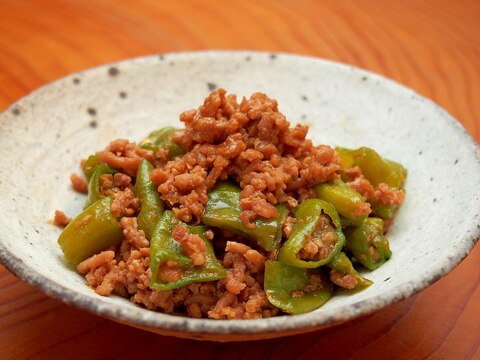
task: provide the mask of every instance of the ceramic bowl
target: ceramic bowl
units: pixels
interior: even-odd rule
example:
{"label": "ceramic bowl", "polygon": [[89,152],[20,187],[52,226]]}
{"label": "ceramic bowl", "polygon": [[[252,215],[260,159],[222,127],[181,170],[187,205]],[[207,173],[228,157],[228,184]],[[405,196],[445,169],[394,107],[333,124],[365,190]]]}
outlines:
{"label": "ceramic bowl", "polygon": [[[259,339],[309,331],[365,315],[416,293],[446,274],[467,255],[480,235],[480,178],[479,147],[461,125],[442,109],[409,89],[382,77],[353,67],[313,58],[280,54],[211,51],[169,54],[134,59],[95,68],[69,76],[43,87],[15,103],[0,115],[0,200],[0,261],[22,279],[50,295],[67,303],[114,320],[162,334],[201,339],[226,340]],[[114,138],[127,138],[137,141],[151,131],[166,125],[180,126],[178,118],[181,111],[199,106],[207,94],[218,86],[243,97],[261,91],[278,100],[280,109],[292,123],[301,122],[311,126],[310,135],[314,142],[355,148],[361,146],[372,147],[386,157],[404,164],[409,171],[406,186],[406,200],[388,234],[394,257],[379,269],[367,275],[375,283],[365,291],[352,295],[337,295],[321,308],[308,314],[256,320],[224,320],[192,319],[149,311],[117,296],[101,297],[86,286],[83,278],[65,264],[56,241],[61,229],[47,223],[57,208],[73,215],[81,210],[85,198],[71,189],[69,175],[78,169],[79,160],[104,147]]]}

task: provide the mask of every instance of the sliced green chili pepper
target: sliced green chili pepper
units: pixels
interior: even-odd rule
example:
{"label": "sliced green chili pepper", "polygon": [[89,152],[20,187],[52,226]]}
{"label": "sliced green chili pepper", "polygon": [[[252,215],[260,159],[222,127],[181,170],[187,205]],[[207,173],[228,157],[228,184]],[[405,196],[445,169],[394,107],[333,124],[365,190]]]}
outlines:
{"label": "sliced green chili pepper", "polygon": [[[226,271],[215,256],[212,245],[206,238],[204,233],[207,229],[203,226],[190,226],[179,221],[174,215],[172,211],[168,210],[163,213],[153,230],[152,237],[150,243],[150,268],[152,272],[152,276],[150,282],[150,288],[157,290],[169,290],[181,287],[194,282],[202,282],[218,280],[226,276]],[[205,243],[206,247],[205,252],[205,264],[200,266],[193,265],[191,259],[182,252],[181,244],[172,238],[172,232],[178,224],[185,226],[190,234],[198,234]],[[169,261],[176,263],[181,274],[178,280],[170,282],[166,282],[159,278],[158,274],[160,266]]]}
{"label": "sliced green chili pepper", "polygon": [[[302,269],[297,267],[286,265],[279,261],[267,260],[265,264],[264,287],[268,299],[271,304],[290,314],[299,314],[312,311],[320,307],[329,300],[332,294],[332,287],[330,283],[325,282],[320,269]],[[312,282],[312,275],[320,276],[321,286],[315,286]]]}
{"label": "sliced green chili pepper", "polygon": [[168,150],[168,156],[169,160],[179,156],[185,155],[185,151],[180,145],[173,141],[172,136],[174,132],[180,130],[175,128],[169,127],[164,127],[151,133],[139,143],[139,147],[143,149],[152,150],[155,157],[156,152],[160,149],[164,149]]}
{"label": "sliced green chili pepper", "polygon": [[337,271],[343,275],[347,275],[349,274],[353,276],[357,282],[357,284],[353,290],[361,290],[373,284],[373,282],[365,278],[358,273],[353,266],[351,262],[344,252],[341,252],[334,257],[334,259],[327,265],[332,269]]}
{"label": "sliced green chili pepper", "polygon": [[100,183],[100,179],[102,175],[107,174],[113,174],[118,171],[110,167],[106,163],[101,163],[95,168],[88,184],[88,195],[86,203],[84,207],[85,209],[97,201],[105,196],[101,190]]}
{"label": "sliced green chili pepper", "polygon": [[258,218],[254,221],[255,227],[251,229],[246,227],[242,222],[240,218],[241,209],[240,204],[240,196],[241,190],[238,186],[228,183],[221,183],[212,190],[208,195],[209,199],[204,211],[203,220],[204,224],[238,233],[248,238],[257,242],[259,246],[270,252],[280,243],[282,235],[282,226],[288,214],[288,208],[282,204],[276,206],[278,213],[277,217],[272,219],[266,219]]}
{"label": "sliced green chili pepper", "polygon": [[151,237],[154,226],[160,218],[164,210],[163,202],[162,201],[155,185],[150,179],[150,174],[154,167],[147,160],[143,160],[138,169],[136,178],[135,189],[136,196],[140,198],[141,202],[141,209],[137,217],[139,228],[145,232],[147,239],[151,239]]}
{"label": "sliced green chili pepper", "polygon": [[352,189],[341,180],[336,180],[333,182],[318,184],[315,189],[318,197],[332,204],[336,209],[340,215],[347,219],[357,223],[367,217],[370,212],[370,206],[359,193]]}
{"label": "sliced green chili pepper", "polygon": [[83,172],[87,182],[89,182],[91,177],[93,174],[96,168],[100,163],[100,160],[97,155],[90,155],[86,161],[84,163],[82,167]]}
{"label": "sliced green chili pepper", "polygon": [[[302,268],[315,268],[328,263],[340,252],[345,242],[345,237],[342,231],[342,225],[338,213],[332,204],[320,199],[309,199],[297,206],[295,213],[295,223],[290,236],[279,252],[278,259],[286,264]],[[318,254],[324,255],[318,260],[308,261],[299,258],[300,252],[306,243],[311,240],[319,246]],[[323,216],[327,216],[335,229],[333,237],[330,231],[325,232],[323,227],[324,223]]]}
{"label": "sliced green chili pepper", "polygon": [[354,150],[336,147],[336,150],[339,154],[344,168],[348,168],[356,166],[360,167],[363,175],[375,186],[377,186],[381,183],[385,183],[391,187],[399,189],[403,186],[407,173],[406,169],[401,165],[393,161],[382,158],[377,152],[372,149],[364,147]]}
{"label": "sliced green chili pepper", "polygon": [[372,212],[374,215],[384,219],[389,219],[393,217],[395,211],[398,207],[398,205],[393,205],[379,204],[376,202],[371,201],[372,208]]}
{"label": "sliced green chili pepper", "polygon": [[[339,154],[344,168],[349,168],[355,166],[360,167],[362,173],[375,187],[382,183],[384,183],[395,189],[402,189],[407,175],[407,170],[400,164],[393,161],[382,158],[376,151],[366,147],[362,147],[358,149],[354,150],[342,148],[336,148],[337,153]],[[395,210],[399,205],[391,205],[379,204],[371,200],[372,211],[375,215],[385,219],[392,218]]]}
{"label": "sliced green chili pepper", "polygon": [[64,254],[66,260],[76,265],[87,258],[104,250],[111,246],[115,246],[120,244],[124,238],[122,230],[114,216],[111,213],[111,197],[104,197],[93,204],[77,216],[62,232],[59,237],[58,242]]}
{"label": "sliced green chili pepper", "polygon": [[373,270],[381,266],[384,262],[390,258],[392,254],[390,249],[388,240],[383,234],[383,228],[384,224],[382,219],[370,217],[364,220],[359,227],[346,229],[346,247],[359,262],[369,269]]}

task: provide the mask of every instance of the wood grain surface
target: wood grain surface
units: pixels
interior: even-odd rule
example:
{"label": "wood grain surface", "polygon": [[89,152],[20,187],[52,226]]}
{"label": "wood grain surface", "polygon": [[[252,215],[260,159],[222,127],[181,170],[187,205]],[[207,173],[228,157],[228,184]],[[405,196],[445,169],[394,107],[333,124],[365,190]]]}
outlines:
{"label": "wood grain surface", "polygon": [[[312,0],[230,1],[174,1],[140,0],[108,1],[0,0],[0,111],[31,91],[65,75],[93,66],[136,56],[174,51],[202,49],[251,49],[308,54],[351,64],[382,74],[410,87],[441,105],[463,124],[476,140],[480,141],[480,1],[441,0],[421,1],[316,1]],[[0,359],[130,359],[167,358],[190,359],[291,359],[480,359],[480,246],[476,246],[469,256],[448,275],[419,294],[366,317],[329,329],[302,335],[256,342],[226,343],[200,342],[160,336],[113,322],[73,308],[46,296],[38,290],[24,283],[0,266]]]}

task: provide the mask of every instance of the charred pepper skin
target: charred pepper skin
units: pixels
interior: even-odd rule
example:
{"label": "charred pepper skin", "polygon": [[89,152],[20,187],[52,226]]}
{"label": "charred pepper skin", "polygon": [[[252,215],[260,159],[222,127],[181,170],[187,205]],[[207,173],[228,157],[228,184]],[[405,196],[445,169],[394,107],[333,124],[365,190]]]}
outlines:
{"label": "charred pepper skin", "polygon": [[[204,234],[207,228],[203,226],[190,226],[179,221],[174,215],[171,210],[165,211],[153,230],[150,245],[150,267],[152,274],[149,285],[151,289],[158,290],[170,290],[182,287],[191,283],[213,281],[218,280],[226,276],[226,271],[215,256],[212,245]],[[200,266],[196,266],[192,263],[191,259],[182,252],[181,244],[176,241],[172,236],[173,229],[179,224],[184,225],[189,233],[199,235],[206,245],[205,254],[205,264]],[[172,261],[177,264],[181,275],[178,281],[167,282],[159,279],[158,273],[160,265],[168,261]]]}
{"label": "charred pepper skin", "polygon": [[323,276],[319,269],[305,269],[287,265],[279,261],[267,260],[265,266],[264,288],[268,299],[271,304],[290,314],[300,314],[312,311],[320,307],[328,301],[332,295],[332,291],[333,287],[327,282],[323,282],[322,288],[311,291],[309,289],[310,281],[309,276],[313,274]]}
{"label": "charred pepper skin", "polygon": [[172,127],[164,127],[151,133],[138,144],[140,148],[148,150],[152,150],[155,157],[158,150],[163,149],[168,150],[168,159],[171,160],[176,157],[184,155],[185,151],[180,145],[173,141],[172,137],[173,133],[180,130]]}
{"label": "charred pepper skin", "polygon": [[58,243],[63,251],[66,260],[72,264],[77,265],[82,261],[112,246],[116,246],[120,244],[124,238],[122,230],[117,220],[111,213],[111,203],[112,199],[109,197],[103,197],[86,209],[70,222],[67,227],[63,230],[58,239]]}
{"label": "charred pepper skin", "polygon": [[346,238],[346,249],[363,265],[368,269],[373,270],[379,267],[393,255],[390,249],[388,239],[384,236],[383,231],[384,224],[382,219],[370,217],[363,221],[361,225],[357,227],[348,228],[345,230]]}
{"label": "charred pepper skin", "polygon": [[[285,264],[301,268],[316,268],[320,266],[325,265],[331,261],[342,249],[345,243],[345,237],[343,233],[340,218],[334,206],[324,200],[318,199],[309,199],[297,206],[295,213],[295,224],[290,236],[279,252],[278,259]],[[336,242],[333,248],[326,257],[317,261],[308,261],[299,259],[297,255],[306,243],[313,235],[322,214],[329,217],[335,229],[335,233],[337,237]]]}
{"label": "charred pepper skin", "polygon": [[282,204],[276,206],[278,213],[277,217],[273,219],[265,219],[257,218],[254,222],[255,228],[251,229],[246,227],[242,222],[240,218],[241,209],[240,204],[240,197],[241,189],[236,185],[228,183],[222,183],[214,188],[208,195],[208,200],[203,217],[203,223],[210,226],[234,232],[244,236],[254,241],[265,250],[270,251],[274,250],[281,240],[282,236],[282,226],[288,214],[288,208]]}
{"label": "charred pepper skin", "polygon": [[136,177],[135,188],[135,193],[141,202],[141,209],[137,217],[139,228],[145,232],[147,239],[151,239],[152,232],[155,225],[157,223],[164,211],[164,205],[162,201],[155,185],[150,179],[150,175],[154,167],[147,160],[143,160],[139,166]]}

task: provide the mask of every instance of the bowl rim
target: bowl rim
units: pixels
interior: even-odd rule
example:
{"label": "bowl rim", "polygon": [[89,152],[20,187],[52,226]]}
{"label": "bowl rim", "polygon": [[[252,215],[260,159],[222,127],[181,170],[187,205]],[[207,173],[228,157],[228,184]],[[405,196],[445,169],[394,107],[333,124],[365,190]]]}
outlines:
{"label": "bowl rim", "polygon": [[[22,280],[39,289],[46,294],[66,303],[102,316],[137,327],[168,331],[173,334],[189,334],[260,335],[264,333],[278,333],[296,331],[305,331],[351,320],[374,312],[386,306],[404,299],[422,290],[439,279],[450,271],[466,257],[480,237],[480,217],[476,221],[472,218],[470,231],[466,232],[459,247],[452,253],[424,272],[399,285],[392,291],[383,295],[381,301],[358,301],[342,311],[338,311],[334,314],[317,316],[313,313],[290,316],[281,316],[264,319],[246,320],[227,320],[197,319],[154,312],[140,307],[124,309],[122,305],[112,304],[107,306],[96,298],[91,298],[71,290],[60,283],[41,275],[12,252],[0,241],[0,262],[10,271]],[[435,109],[439,119],[465,140],[462,146],[469,148],[480,165],[480,147],[466,129],[445,110],[431,100],[420,95],[411,89],[383,76],[355,66],[317,57],[281,52],[274,52],[243,50],[199,50],[174,52],[137,57],[92,67],[63,77],[42,86],[16,101],[0,113],[0,121],[6,121],[5,116],[7,112],[13,111],[23,103],[34,100],[36,96],[55,84],[70,81],[79,76],[96,76],[99,71],[118,66],[129,66],[158,60],[159,56],[167,58],[208,56],[233,57],[263,57],[272,56],[295,60],[318,62],[339,70],[352,72],[375,80],[390,91],[400,93]]]}

